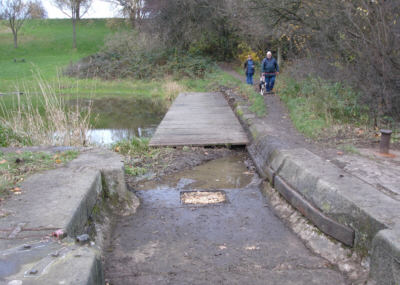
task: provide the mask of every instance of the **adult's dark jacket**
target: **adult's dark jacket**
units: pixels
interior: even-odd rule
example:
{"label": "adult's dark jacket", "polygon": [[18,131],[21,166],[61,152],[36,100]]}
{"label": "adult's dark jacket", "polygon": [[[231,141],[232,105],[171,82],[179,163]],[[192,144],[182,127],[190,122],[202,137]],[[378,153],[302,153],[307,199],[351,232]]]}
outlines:
{"label": "adult's dark jacket", "polygon": [[246,60],[245,64],[244,62],[244,66],[246,73],[247,74],[254,74],[255,70],[255,66],[253,60]]}
{"label": "adult's dark jacket", "polygon": [[271,57],[270,59],[266,58],[263,59],[261,67],[261,71],[267,75],[274,76],[276,72],[279,72],[279,67],[277,62],[275,58]]}

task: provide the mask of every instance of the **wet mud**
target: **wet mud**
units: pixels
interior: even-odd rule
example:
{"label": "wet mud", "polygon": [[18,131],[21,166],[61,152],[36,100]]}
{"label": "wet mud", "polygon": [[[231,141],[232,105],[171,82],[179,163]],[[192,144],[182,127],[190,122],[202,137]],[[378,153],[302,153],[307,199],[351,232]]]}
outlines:
{"label": "wet mud", "polygon": [[[134,216],[117,218],[113,233],[105,257],[105,276],[109,284],[292,284],[348,284],[343,276],[327,261],[309,251],[302,242],[271,210],[268,202],[260,191],[259,184],[260,180],[248,164],[248,158],[243,152],[212,161],[194,168],[169,175],[157,182],[150,182],[139,185],[135,190],[142,203]],[[210,191],[220,191],[226,195],[226,201],[222,203],[183,204],[181,200],[182,193]]]}

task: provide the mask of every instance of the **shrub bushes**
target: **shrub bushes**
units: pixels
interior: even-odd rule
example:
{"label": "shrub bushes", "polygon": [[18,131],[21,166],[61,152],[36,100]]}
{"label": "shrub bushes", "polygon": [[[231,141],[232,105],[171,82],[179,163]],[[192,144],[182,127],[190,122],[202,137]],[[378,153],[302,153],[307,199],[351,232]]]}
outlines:
{"label": "shrub bushes", "polygon": [[105,79],[126,78],[132,78],[141,79],[162,77],[165,75],[171,75],[178,78],[186,77],[193,78],[202,77],[213,69],[213,64],[211,60],[200,56],[178,53],[173,50],[166,50],[162,48],[160,43],[145,34],[140,34],[133,32],[120,33],[108,38],[102,51],[93,55],[89,56],[74,64],[71,64],[65,71],[66,75],[82,78],[100,77]]}

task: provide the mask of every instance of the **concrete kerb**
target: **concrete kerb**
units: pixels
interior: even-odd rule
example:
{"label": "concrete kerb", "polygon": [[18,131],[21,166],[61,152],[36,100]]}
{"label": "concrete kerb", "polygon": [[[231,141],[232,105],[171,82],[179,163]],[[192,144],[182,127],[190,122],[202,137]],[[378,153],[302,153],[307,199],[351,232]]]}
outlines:
{"label": "concrete kerb", "polygon": [[[272,135],[273,126],[265,123],[261,124],[258,119],[249,119],[248,110],[235,103],[235,94],[225,94],[234,97],[229,98],[235,112],[250,136],[252,142],[248,147],[248,151],[261,177],[268,180],[281,194],[322,231],[349,245],[354,244],[355,249],[365,255],[370,255],[370,276],[379,284],[400,284],[400,229],[400,203],[392,199],[368,184],[341,170],[331,163],[303,148],[290,148],[277,137]],[[316,215],[325,217],[338,226],[326,230],[325,219],[321,224],[321,218],[315,218]],[[307,210],[314,207],[319,213]],[[351,232],[354,232],[354,241],[351,241]],[[304,208],[308,202],[310,208]]]}
{"label": "concrete kerb", "polygon": [[[89,220],[93,214],[93,209],[107,190],[107,196],[111,198],[105,201],[119,209],[119,213],[128,214],[134,213],[139,204],[138,198],[126,188],[124,176],[124,169],[122,158],[116,153],[101,149],[93,149],[84,152],[64,167],[36,174],[28,178],[22,185],[22,195],[12,197],[5,205],[4,210],[10,214],[0,219],[0,229],[14,229],[15,236],[6,230],[1,232],[3,241],[0,245],[0,264],[12,260],[17,264],[5,273],[0,273],[0,284],[7,284],[12,281],[23,282],[17,284],[60,284],[96,284],[104,284],[101,265],[101,254],[102,246],[96,238],[97,244],[75,245],[73,240],[77,235],[85,233]],[[60,241],[48,239],[54,229],[62,229],[68,234],[68,238]],[[26,254],[21,253],[21,248],[26,244],[30,245]],[[25,274],[33,268],[36,273],[30,277]],[[35,236],[31,235],[34,229]]]}
{"label": "concrete kerb", "polygon": [[122,157],[113,152],[102,149],[98,149],[85,153],[84,153],[70,163],[70,167],[80,168],[82,167],[100,170],[101,175],[103,190],[112,203],[111,207],[118,207],[120,214],[125,215],[134,214],[139,204],[139,200],[132,192],[128,191],[125,181],[125,171]]}

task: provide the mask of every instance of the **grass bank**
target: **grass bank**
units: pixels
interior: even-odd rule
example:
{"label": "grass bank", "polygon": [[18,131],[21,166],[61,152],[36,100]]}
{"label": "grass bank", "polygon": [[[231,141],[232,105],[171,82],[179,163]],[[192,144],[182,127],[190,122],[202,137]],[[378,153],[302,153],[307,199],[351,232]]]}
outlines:
{"label": "grass bank", "polygon": [[[123,20],[112,20],[120,22],[112,26],[107,19],[83,19],[77,23],[77,49],[72,49],[72,27],[71,20],[65,19],[32,19],[25,22],[18,35],[19,43],[19,47],[14,50],[12,33],[9,28],[5,26],[3,21],[0,22],[0,93],[12,92],[16,89],[23,89],[22,85],[29,87],[37,86],[33,76],[39,70],[43,78],[48,81],[52,81],[57,79],[61,68],[84,57],[96,52],[103,46],[105,38],[119,30],[128,28],[124,25]],[[87,82],[82,82],[81,85],[87,84]]]}
{"label": "grass bank", "polygon": [[297,80],[282,72],[276,85],[276,90],[282,100],[289,109],[290,116],[296,128],[306,136],[314,139],[320,137],[333,136],[350,128],[352,130],[357,127],[360,128],[366,128],[370,123],[367,107],[359,104],[359,94],[354,90],[339,83],[332,83],[320,78],[308,77],[302,80]]}

